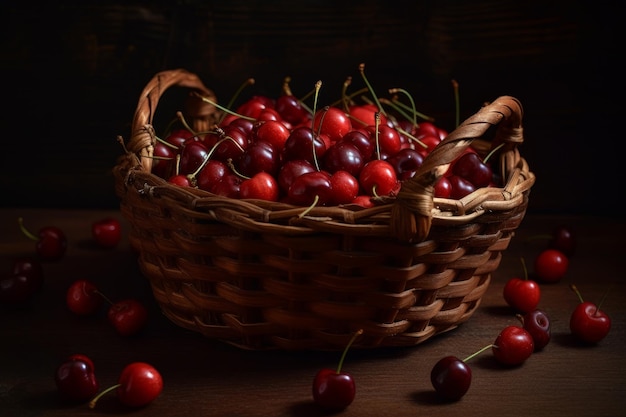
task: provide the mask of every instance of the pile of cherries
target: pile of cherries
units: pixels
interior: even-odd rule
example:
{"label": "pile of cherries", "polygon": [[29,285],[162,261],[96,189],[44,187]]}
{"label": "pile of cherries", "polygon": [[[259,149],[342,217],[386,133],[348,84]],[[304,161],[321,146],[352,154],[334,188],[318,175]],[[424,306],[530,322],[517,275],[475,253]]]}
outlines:
{"label": "pile of cherries", "polygon": [[[372,197],[385,196],[398,192],[403,181],[413,177],[425,158],[447,135],[447,131],[413,109],[400,116],[393,110],[401,107],[399,97],[384,102],[394,106],[387,112],[381,102],[357,104],[352,100],[341,100],[345,104],[309,109],[305,103],[288,92],[274,99],[266,96],[255,95],[233,110],[224,108],[224,118],[210,132],[193,132],[180,113],[163,138],[158,138],[154,148],[152,173],[174,184],[187,187],[194,187],[222,196],[239,199],[258,199],[283,202],[301,206],[330,206],[353,204],[369,207],[373,204]],[[498,183],[488,161],[470,147],[451,166],[447,173],[435,186],[435,197],[459,199],[479,188]],[[425,120],[417,123],[418,115]]]}

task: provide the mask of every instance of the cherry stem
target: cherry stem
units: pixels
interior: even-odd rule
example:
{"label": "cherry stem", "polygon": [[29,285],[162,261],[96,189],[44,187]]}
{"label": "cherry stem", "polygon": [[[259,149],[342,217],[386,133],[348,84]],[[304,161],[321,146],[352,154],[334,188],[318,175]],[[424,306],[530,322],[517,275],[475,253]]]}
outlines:
{"label": "cherry stem", "polygon": [[409,100],[411,104],[412,116],[412,123],[414,127],[418,127],[417,120],[417,112],[414,100],[410,93],[404,89],[400,88],[394,88],[389,90],[389,94],[401,93],[405,95]]}
{"label": "cherry stem", "polygon": [[571,289],[575,292],[579,299],[579,300],[581,303],[584,302],[584,301],[580,292],[575,284],[570,284],[570,289]]}
{"label": "cherry stem", "polygon": [[91,409],[95,408],[96,402],[104,395],[120,387],[121,385],[122,384],[118,384],[111,386],[101,392],[89,402],[89,408]]}
{"label": "cherry stem", "polygon": [[491,150],[483,160],[484,163],[486,163],[493,154],[498,150],[504,146],[504,143],[502,143],[500,144]]}
{"label": "cherry stem", "polygon": [[470,360],[476,356],[489,349],[495,346],[496,345],[491,344],[484,347],[470,355],[466,357],[463,361],[464,362],[466,362]]}
{"label": "cherry stem", "polygon": [[459,89],[459,85],[457,81],[453,79],[451,81],[453,89],[454,94],[455,106],[455,113],[456,117],[455,122],[455,126],[458,127],[460,123],[460,108]]}
{"label": "cherry stem", "polygon": [[[315,122],[319,92],[321,88],[322,83],[321,79],[315,83],[315,93],[313,107],[312,127],[311,128],[313,135],[312,139],[312,143],[313,161],[318,172],[320,169],[315,149]],[[323,115],[320,119],[320,131],[323,120]]]}
{"label": "cherry stem", "polygon": [[381,115],[380,117],[380,112],[376,112],[375,115],[375,139],[376,149],[377,159],[380,159],[380,153],[379,134],[379,130]]}
{"label": "cherry stem", "polygon": [[195,93],[194,94],[205,102],[206,102],[227,113],[236,117],[242,118],[246,120],[252,121],[256,121],[256,119],[255,118],[239,114],[223,106],[222,106],[215,102],[199,94]]}
{"label": "cherry stem", "polygon": [[232,158],[228,158],[226,162],[229,167],[233,172],[236,175],[241,178],[245,180],[251,179],[251,177],[246,176],[238,171],[236,168],[235,164],[233,162]]}
{"label": "cherry stem", "polygon": [[25,227],[23,223],[23,219],[24,218],[20,217],[18,219],[18,224],[22,232],[30,239],[36,241],[38,240],[38,237],[36,236]]}
{"label": "cherry stem", "polygon": [[525,260],[523,257],[520,257],[520,259],[522,266],[524,274],[524,279],[527,280],[528,280],[528,271]]}
{"label": "cherry stem", "polygon": [[350,340],[345,348],[339,361],[338,366],[336,372],[338,375],[341,371],[343,364],[345,358],[348,350],[353,343],[356,339],[357,337],[363,333],[363,329],[358,329],[360,330],[356,331]]}
{"label": "cherry stem", "polygon": [[349,112],[350,103],[350,99],[348,95],[347,94],[347,90],[350,85],[351,85],[352,81],[352,77],[348,76],[344,82],[342,86],[341,101],[343,105],[344,111]]}
{"label": "cherry stem", "polygon": [[414,142],[426,149],[429,146],[427,145],[417,138],[410,133],[398,126],[397,125],[396,130],[401,133]]}
{"label": "cherry stem", "polygon": [[114,303],[104,294],[98,290],[95,290],[94,293],[99,294],[109,305],[113,305]]}
{"label": "cherry stem", "polygon": [[310,206],[305,210],[298,215],[298,219],[299,217],[300,219],[307,215],[313,208],[317,206],[317,204],[319,201],[319,195],[316,194],[314,200]]}
{"label": "cherry stem", "polygon": [[[391,100],[380,98],[381,102],[390,106],[403,115],[407,119],[412,119],[413,117],[408,115],[406,112],[414,113],[415,116],[420,118],[424,120],[434,122],[434,118],[420,112],[415,109],[411,109],[410,107],[403,103],[399,101],[397,97],[395,97]],[[414,124],[416,127],[420,124],[415,122]]]}
{"label": "cherry stem", "polygon": [[382,107],[380,102],[366,76],[365,75],[364,68],[365,70],[365,65],[366,64],[362,63],[359,66],[359,70],[364,81],[370,93],[373,97],[377,105],[377,106],[382,114],[386,116],[386,114],[383,107]]}
{"label": "cherry stem", "polygon": [[181,111],[177,111],[176,114],[176,116],[178,119],[187,130],[192,133],[194,137],[197,136],[197,132],[190,127]]}

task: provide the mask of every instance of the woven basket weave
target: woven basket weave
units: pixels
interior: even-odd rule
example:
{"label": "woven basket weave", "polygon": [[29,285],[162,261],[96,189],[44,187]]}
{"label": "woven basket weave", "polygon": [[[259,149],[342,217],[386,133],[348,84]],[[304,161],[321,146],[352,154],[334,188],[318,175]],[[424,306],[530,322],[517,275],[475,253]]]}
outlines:
{"label": "woven basket weave", "polygon": [[[162,93],[170,87],[182,87],[214,99],[213,94],[195,75],[182,69],[158,73],[146,86],[138,102],[130,139],[114,170],[121,211],[131,225],[130,242],[139,254],[139,263],[164,314],[176,325],[246,349],[319,350],[342,350],[358,328],[364,332],[355,342],[353,348],[368,348],[417,345],[468,320],[477,309],[506,248],[525,215],[529,194],[536,178],[517,149],[523,141],[522,106],[515,98],[504,96],[486,105],[452,132],[429,154],[415,177],[405,181],[396,197],[388,197],[369,209],[355,206],[316,207],[301,216],[305,208],[281,203],[234,199],[218,196],[202,190],[171,185],[151,172],[154,138],[153,117]],[[483,154],[502,143],[494,162],[503,178],[503,186],[482,188],[459,200],[433,198],[433,184],[470,144]],[[215,122],[215,107],[204,104],[188,115],[195,128],[201,129]]]}

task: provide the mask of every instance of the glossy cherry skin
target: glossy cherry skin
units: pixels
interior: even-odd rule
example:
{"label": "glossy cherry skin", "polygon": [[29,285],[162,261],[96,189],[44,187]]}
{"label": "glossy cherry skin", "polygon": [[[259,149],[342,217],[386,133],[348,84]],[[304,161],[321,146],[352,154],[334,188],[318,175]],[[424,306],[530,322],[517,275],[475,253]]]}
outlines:
{"label": "glossy cherry skin", "polygon": [[326,205],[333,199],[331,177],[326,171],[313,171],[302,175],[295,179],[289,189],[288,195],[288,199],[292,204],[304,206],[309,206],[315,203],[317,197],[317,205]]}
{"label": "glossy cherry skin", "polygon": [[117,396],[124,405],[131,407],[142,407],[147,405],[156,399],[161,393],[163,389],[163,379],[161,375],[155,367],[145,362],[133,362],[123,369],[118,381]]}
{"label": "glossy cherry skin", "polygon": [[297,125],[308,119],[308,113],[299,100],[294,95],[281,95],[276,100],[275,107],[276,111],[280,114],[283,119],[293,125]]}
{"label": "glossy cherry skin", "polygon": [[291,160],[285,162],[281,167],[277,178],[280,189],[285,195],[288,192],[289,188],[296,178],[305,173],[316,171],[314,165],[310,162],[306,160]]}
{"label": "glossy cherry skin", "polygon": [[121,225],[120,221],[113,217],[107,217],[92,223],[92,236],[95,242],[102,248],[109,249],[116,247],[119,243],[121,239]]}
{"label": "glossy cherry skin", "polygon": [[198,174],[196,178],[198,188],[207,191],[211,191],[212,187],[223,179],[226,174],[230,172],[230,168],[224,163],[218,160],[210,159]]}
{"label": "glossy cherry skin", "polygon": [[530,333],[520,326],[509,325],[502,330],[493,343],[492,352],[496,360],[501,364],[508,366],[516,366],[520,365],[530,357],[534,351],[534,342]]}
{"label": "glossy cherry skin", "polygon": [[385,154],[390,156],[395,154],[400,151],[402,143],[398,131],[390,126],[382,124],[378,126],[378,134],[375,126],[370,126],[366,129],[370,132],[370,137],[376,144],[376,140],[378,140],[380,151]]}
{"label": "glossy cherry skin", "polygon": [[418,168],[422,165],[424,157],[414,149],[410,148],[403,148],[395,154],[389,157],[387,160],[395,169],[398,180],[403,181],[413,177]]}
{"label": "glossy cherry skin", "polygon": [[434,197],[441,198],[447,198],[445,199],[451,198],[452,185],[451,185],[450,181],[447,177],[443,176],[435,183],[434,188]]}
{"label": "glossy cherry skin", "polygon": [[319,134],[327,134],[332,144],[337,141],[338,141],[347,133],[352,130],[352,123],[345,111],[337,107],[331,106],[318,111],[314,118],[314,131]]}
{"label": "glossy cherry skin", "polygon": [[279,197],[279,187],[275,178],[267,172],[259,172],[249,179],[243,181],[240,186],[240,193],[239,198],[244,199],[259,199],[269,201],[277,201]]}
{"label": "glossy cherry skin", "polygon": [[312,388],[312,392],[315,403],[326,409],[337,410],[345,409],[353,402],[356,392],[356,386],[353,377],[347,373],[337,373],[336,370],[326,368],[319,370],[315,377]]}
{"label": "glossy cherry skin", "polygon": [[180,151],[179,172],[177,173],[185,175],[194,173],[203,163],[208,156],[208,149],[202,142],[191,140],[186,142],[185,143]]}
{"label": "glossy cherry skin", "polygon": [[451,175],[447,177],[451,185],[450,198],[458,200],[470,194],[476,190],[476,188],[471,182],[464,178],[460,176],[456,175]]}
{"label": "glossy cherry skin", "polygon": [[23,303],[27,301],[43,287],[44,279],[44,274],[42,266],[38,260],[27,257],[14,259],[11,270],[4,272],[0,277],[0,303],[15,304]]}
{"label": "glossy cherry skin", "polygon": [[343,141],[338,141],[331,146],[325,153],[323,163],[324,168],[331,174],[341,170],[346,171],[357,178],[365,162],[358,148],[353,144]]}
{"label": "glossy cherry skin", "polygon": [[362,188],[367,194],[372,195],[384,196],[390,194],[397,186],[398,182],[395,170],[391,164],[386,161],[377,159],[366,163],[359,176],[359,182]]}
{"label": "glossy cherry skin", "polygon": [[256,141],[261,141],[267,143],[278,153],[280,153],[284,147],[285,143],[291,132],[282,122],[270,120],[271,121],[266,121],[260,124],[256,130],[256,136],[255,134]]}
{"label": "glossy cherry skin", "polygon": [[570,318],[570,329],[572,334],[580,341],[590,344],[594,344],[599,342],[607,336],[611,327],[611,319],[604,311],[600,310],[596,304],[586,301],[577,305]]}
{"label": "glossy cherry skin", "polygon": [[341,140],[341,141],[350,143],[356,146],[365,162],[371,160],[374,154],[375,146],[373,140],[371,140],[369,132],[360,129],[358,130],[353,130],[345,134]]}
{"label": "glossy cherry skin", "polygon": [[542,281],[548,283],[554,283],[558,282],[566,275],[569,264],[569,258],[561,252],[555,249],[545,249],[535,258],[534,271],[537,277]]}
{"label": "glossy cherry skin", "polygon": [[533,339],[535,352],[543,349],[549,342],[551,338],[551,324],[547,313],[542,310],[536,309],[523,314],[522,319],[523,328],[530,333]]}
{"label": "glossy cherry skin", "polygon": [[541,295],[541,292],[539,284],[533,280],[520,278],[511,278],[505,285],[503,292],[503,296],[508,305],[517,311],[523,313],[531,312],[536,309],[539,303]]}
{"label": "glossy cherry skin", "polygon": [[470,367],[462,360],[454,356],[446,356],[438,361],[432,369],[430,376],[431,382],[437,394],[447,401],[456,401],[463,397],[470,388],[472,377],[472,372]]}
{"label": "glossy cherry skin", "polygon": [[378,107],[373,104],[364,104],[362,105],[356,105],[350,106],[349,111],[351,117],[353,121],[355,128],[371,126],[375,125],[376,121],[376,113],[379,113],[380,120],[379,123],[382,124],[387,124],[388,120],[386,116],[380,114]]}
{"label": "glossy cherry skin", "polygon": [[81,403],[86,402],[96,395],[99,388],[99,384],[95,374],[93,363],[86,355],[77,354],[69,357],[58,366],[55,373],[55,381],[59,394],[64,401],[75,403]]}
{"label": "glossy cherry skin", "polygon": [[458,160],[454,162],[452,169],[453,173],[462,177],[468,180],[477,188],[488,186],[491,182],[493,176],[491,168],[487,163],[486,165],[477,154],[473,152],[469,152],[462,155]]}
{"label": "glossy cherry skin", "polygon": [[60,228],[53,226],[47,226],[41,228],[38,233],[35,249],[40,258],[44,261],[49,261],[51,262],[60,260],[65,254],[67,247],[67,239],[65,233]]}
{"label": "glossy cherry skin", "polygon": [[104,299],[102,295],[98,290],[97,286],[91,281],[83,279],[80,279],[73,282],[68,288],[66,295],[66,304],[68,308],[72,313],[83,316],[95,315],[100,309],[104,303]]}
{"label": "glossy cherry skin", "polygon": [[306,160],[315,165],[316,161],[321,161],[327,148],[325,142],[308,127],[298,127],[293,130],[285,143],[282,160],[285,161],[300,159]]}
{"label": "glossy cherry skin", "polygon": [[360,187],[357,179],[351,174],[346,171],[339,170],[331,175],[331,179],[332,197],[330,203],[332,205],[339,205],[352,203],[359,193]]}
{"label": "glossy cherry skin", "polygon": [[133,299],[126,299],[114,303],[110,306],[106,316],[120,336],[131,336],[137,333],[144,328],[148,318],[148,312],[145,306],[137,300]]}

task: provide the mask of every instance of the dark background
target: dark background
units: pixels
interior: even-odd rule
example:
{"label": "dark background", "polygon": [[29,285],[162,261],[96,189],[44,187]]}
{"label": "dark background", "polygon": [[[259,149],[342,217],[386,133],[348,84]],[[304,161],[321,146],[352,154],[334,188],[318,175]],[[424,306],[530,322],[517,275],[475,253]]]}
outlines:
{"label": "dark background", "polygon": [[323,80],[321,98],[337,98],[346,76],[359,77],[358,65],[365,62],[368,79],[378,92],[397,86],[412,92],[420,111],[432,115],[440,125],[451,130],[456,119],[451,79],[459,81],[462,119],[474,113],[481,104],[503,95],[514,95],[523,102],[526,142],[519,148],[538,178],[530,198],[531,211],[579,214],[620,215],[616,202],[623,192],[624,171],[619,165],[623,140],[623,73],[617,58],[623,52],[620,43],[624,18],[618,1],[604,2],[480,0],[474,1],[288,1],[143,1],[71,3],[62,1],[36,7],[26,2],[3,2],[0,46],[0,74],[4,83],[2,121],[4,148],[0,165],[1,205],[7,207],[111,208],[118,206],[110,171],[122,151],[115,136],[127,136],[139,93],[154,74],[161,70],[182,67],[198,74],[225,104],[246,78],[253,77],[257,83],[244,94],[279,94],[283,78],[291,75],[294,94],[303,95],[312,89],[317,80]]}

